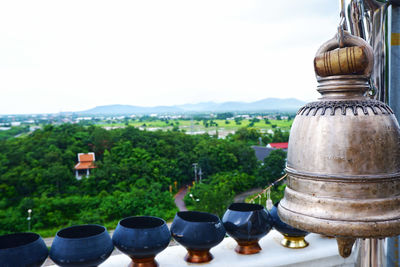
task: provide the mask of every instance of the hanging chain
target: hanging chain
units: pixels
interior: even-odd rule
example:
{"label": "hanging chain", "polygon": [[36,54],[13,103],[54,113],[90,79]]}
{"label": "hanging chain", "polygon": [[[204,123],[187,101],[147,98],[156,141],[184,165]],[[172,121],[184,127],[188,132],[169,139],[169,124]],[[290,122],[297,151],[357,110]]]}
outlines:
{"label": "hanging chain", "polygon": [[339,47],[342,48],[344,47],[344,31],[345,31],[347,27],[346,26],[345,7],[345,0],[341,0],[341,5],[340,20],[338,28],[338,32],[337,36]]}

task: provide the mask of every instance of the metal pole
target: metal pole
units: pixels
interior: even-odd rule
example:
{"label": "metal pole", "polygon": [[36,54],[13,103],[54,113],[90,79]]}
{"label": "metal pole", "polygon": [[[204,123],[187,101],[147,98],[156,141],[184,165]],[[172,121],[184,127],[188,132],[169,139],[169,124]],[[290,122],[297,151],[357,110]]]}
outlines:
{"label": "metal pole", "polygon": [[199,171],[199,183],[203,182],[202,181],[202,171],[200,166]]}
{"label": "metal pole", "polygon": [[362,267],[381,267],[385,266],[385,255],[384,250],[385,240],[383,239],[360,239],[359,242],[359,256],[357,266]]}
{"label": "metal pole", "polygon": [[27,213],[28,211],[28,218],[27,216],[28,224],[28,231],[32,230],[31,229],[31,214],[32,210],[30,209],[28,209]]}
{"label": "metal pole", "polygon": [[[391,7],[391,18],[389,23],[391,30],[389,50],[389,56],[390,54],[389,63],[390,68],[389,75],[389,104],[393,110],[398,121],[400,121],[400,5],[399,7],[400,1],[391,1],[394,3]],[[395,237],[389,238],[387,240],[387,267],[392,267],[400,265],[399,256],[400,252],[399,243],[399,236]]]}
{"label": "metal pole", "polygon": [[195,178],[194,176],[195,179],[196,184],[197,182],[197,167],[198,163],[193,163],[194,168],[194,172]]}
{"label": "metal pole", "polygon": [[400,6],[393,5],[391,13],[391,22],[390,59],[389,90],[389,105],[393,110],[397,119],[400,120]]}

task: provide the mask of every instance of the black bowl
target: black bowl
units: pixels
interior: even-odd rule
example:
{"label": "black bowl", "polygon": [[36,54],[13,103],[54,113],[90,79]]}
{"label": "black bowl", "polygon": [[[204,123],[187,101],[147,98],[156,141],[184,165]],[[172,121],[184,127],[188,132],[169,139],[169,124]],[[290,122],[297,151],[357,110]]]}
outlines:
{"label": "black bowl", "polygon": [[138,266],[142,267],[149,266],[158,266],[154,259],[156,255],[167,247],[171,239],[170,232],[164,220],[156,217],[146,216],[138,216],[134,217],[129,217],[120,221],[113,235],[112,240],[115,246],[122,252],[131,257],[132,261],[132,266]]}
{"label": "black bowl", "polygon": [[281,220],[278,215],[278,208],[279,202],[277,202],[269,212],[272,217],[273,221],[273,227],[278,231],[284,236],[283,240],[281,242],[282,245],[289,248],[303,248],[308,246],[308,242],[303,238],[307,235],[308,235],[308,232],[295,228],[287,224],[282,221]]}
{"label": "black bowl", "polygon": [[48,254],[48,250],[42,238],[38,234],[32,233],[18,233],[14,234],[11,234],[0,236],[0,266],[5,267],[27,266],[32,267],[41,266],[47,258]]}
{"label": "black bowl", "polygon": [[105,227],[98,225],[78,225],[62,229],[57,232],[51,247],[50,253],[50,257],[58,266],[97,266],[106,260],[111,254],[114,247],[111,239]]}
{"label": "black bowl", "polygon": [[201,263],[210,261],[214,258],[209,251],[213,247],[220,243],[224,238],[226,232],[219,218],[215,215],[209,213],[193,211],[182,211],[177,213],[171,226],[171,233],[175,240],[187,249],[188,253],[185,258],[186,261],[194,263]]}
{"label": "black bowl", "polygon": [[234,203],[229,206],[222,219],[223,224],[228,234],[237,241],[238,245],[235,249],[236,252],[242,254],[252,254],[257,253],[262,249],[257,242],[271,230],[273,222],[271,216],[266,211],[263,206],[257,204],[239,203]]}

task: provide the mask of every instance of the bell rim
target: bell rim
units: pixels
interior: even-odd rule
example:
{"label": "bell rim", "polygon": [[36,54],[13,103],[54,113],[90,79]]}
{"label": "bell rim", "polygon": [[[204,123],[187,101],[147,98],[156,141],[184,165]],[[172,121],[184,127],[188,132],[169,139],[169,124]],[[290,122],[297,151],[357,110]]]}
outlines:
{"label": "bell rim", "polygon": [[[285,208],[280,202],[278,210],[278,213],[282,221],[299,229],[315,233],[336,237],[341,236],[359,238],[382,238],[400,235],[400,218],[390,220],[370,222],[359,221],[329,220],[314,217],[295,212]],[[397,232],[393,230],[397,228]]]}

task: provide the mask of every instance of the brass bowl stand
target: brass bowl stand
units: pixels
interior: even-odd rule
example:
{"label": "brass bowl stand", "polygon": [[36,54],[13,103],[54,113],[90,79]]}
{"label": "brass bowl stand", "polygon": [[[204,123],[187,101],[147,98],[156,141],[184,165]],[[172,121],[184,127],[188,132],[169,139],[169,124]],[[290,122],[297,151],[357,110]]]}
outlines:
{"label": "brass bowl stand", "polygon": [[307,247],[309,244],[305,239],[304,237],[292,237],[284,235],[284,237],[281,242],[281,245],[288,248],[295,249],[299,249]]}

